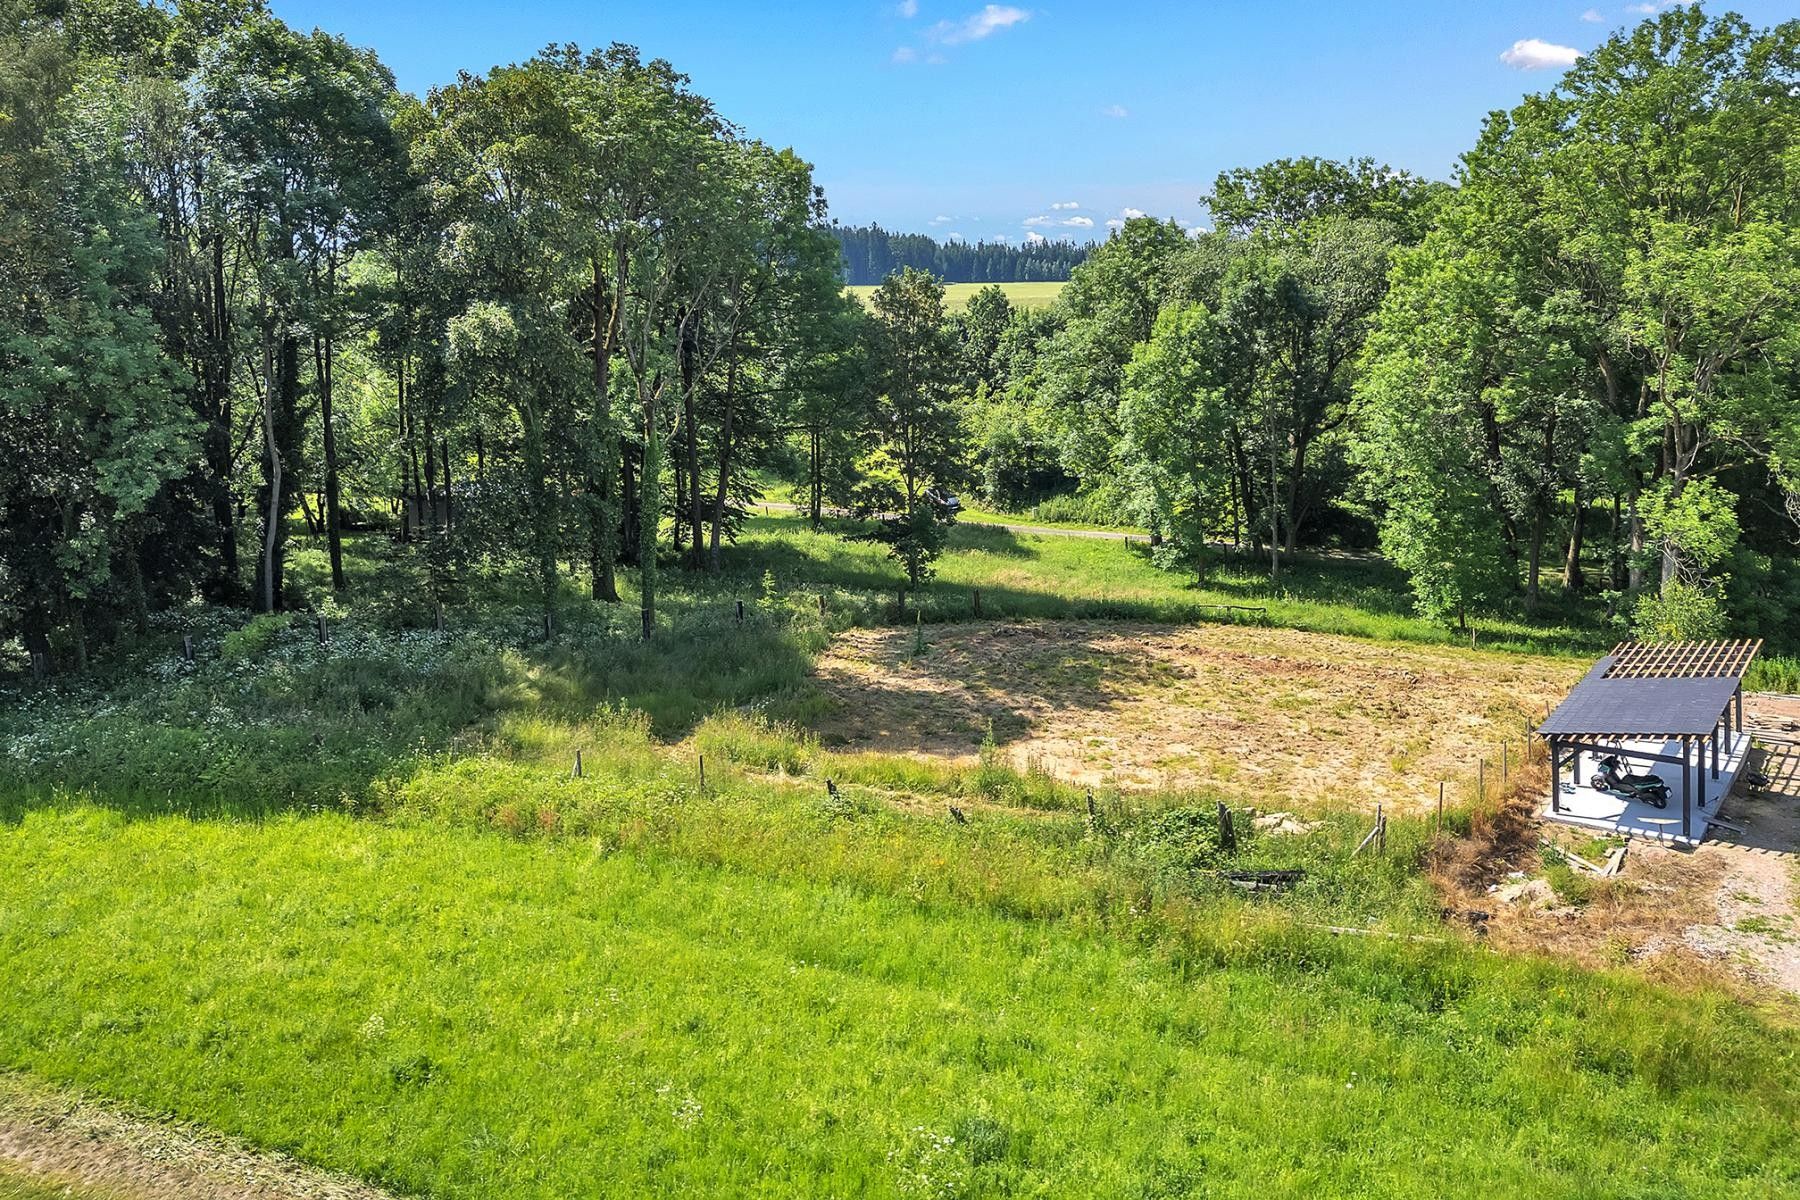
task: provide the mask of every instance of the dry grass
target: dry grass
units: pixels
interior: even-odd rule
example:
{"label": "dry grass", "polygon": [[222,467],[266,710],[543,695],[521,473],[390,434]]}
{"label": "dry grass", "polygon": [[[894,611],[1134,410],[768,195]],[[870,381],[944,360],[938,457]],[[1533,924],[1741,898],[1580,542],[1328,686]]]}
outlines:
{"label": "dry grass", "polygon": [[1230,625],[1154,626],[1123,621],[995,622],[928,629],[922,655],[911,630],[870,629],[847,632],[820,660],[817,678],[834,705],[819,729],[827,744],[968,760],[989,729],[1016,768],[1036,767],[1078,784],[1137,790],[1201,788],[1248,803],[1331,807],[1422,807],[1435,802],[1437,779],[1465,781],[1482,757],[1497,762],[1502,741],[1518,749],[1525,719],[1560,699],[1580,668],[1563,660],[1375,643],[1339,636]]}

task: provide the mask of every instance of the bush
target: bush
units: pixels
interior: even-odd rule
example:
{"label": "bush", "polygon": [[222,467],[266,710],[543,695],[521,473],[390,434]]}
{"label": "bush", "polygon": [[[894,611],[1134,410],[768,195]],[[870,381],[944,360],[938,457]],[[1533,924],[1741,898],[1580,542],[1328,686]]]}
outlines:
{"label": "bush", "polygon": [[289,615],[278,613],[265,613],[253,617],[242,627],[225,635],[221,643],[221,656],[225,662],[241,662],[266,653],[274,644],[279,635],[292,623]]}

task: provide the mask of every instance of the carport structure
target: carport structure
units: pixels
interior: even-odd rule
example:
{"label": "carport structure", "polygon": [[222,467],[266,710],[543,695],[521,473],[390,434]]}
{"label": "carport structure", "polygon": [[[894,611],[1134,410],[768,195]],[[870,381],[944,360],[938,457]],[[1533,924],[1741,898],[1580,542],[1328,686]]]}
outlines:
{"label": "carport structure", "polygon": [[[1742,677],[1761,646],[1760,640],[1620,644],[1598,662],[1536,731],[1549,745],[1552,781],[1550,803],[1544,814],[1549,819],[1615,832],[1692,844],[1700,842],[1743,762],[1750,741],[1743,728]],[[1590,755],[1646,764],[1680,802],[1679,824],[1673,813],[1641,799],[1597,787],[1592,772],[1584,784],[1582,757]]]}

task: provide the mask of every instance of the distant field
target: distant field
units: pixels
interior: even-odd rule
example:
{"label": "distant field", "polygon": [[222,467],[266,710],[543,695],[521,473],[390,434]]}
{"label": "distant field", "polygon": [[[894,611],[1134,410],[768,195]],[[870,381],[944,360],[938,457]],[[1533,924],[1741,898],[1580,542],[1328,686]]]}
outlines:
{"label": "distant field", "polygon": [[[1012,282],[999,284],[1014,305],[1029,308],[1049,307],[1055,301],[1065,284],[1058,282]],[[997,285],[981,283],[952,283],[946,285],[946,306],[949,312],[959,312],[965,308],[974,294],[983,288]],[[870,285],[846,286],[846,291],[866,303],[869,294],[876,289]]]}

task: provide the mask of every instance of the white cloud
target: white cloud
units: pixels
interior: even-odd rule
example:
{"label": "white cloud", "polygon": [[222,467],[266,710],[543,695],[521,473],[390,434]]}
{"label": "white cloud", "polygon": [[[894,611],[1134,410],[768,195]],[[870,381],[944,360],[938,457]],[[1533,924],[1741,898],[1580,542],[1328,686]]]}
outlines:
{"label": "white cloud", "polygon": [[1027,243],[1040,243],[1046,240],[1044,235],[1034,230],[1026,234],[1024,240]]}
{"label": "white cloud", "polygon": [[1580,18],[1583,22],[1592,23],[1602,23],[1605,19],[1603,15],[1598,10],[1590,8],[1586,10],[1582,13]]}
{"label": "white cloud", "polygon": [[1066,227],[1083,228],[1092,228],[1095,223],[1092,218],[1084,216],[1075,216],[1064,220],[1060,223]]}
{"label": "white cloud", "polygon": [[1506,65],[1522,70],[1534,70],[1572,66],[1581,56],[1580,52],[1574,48],[1546,42],[1540,39],[1530,38],[1517,41],[1498,57]]}
{"label": "white cloud", "polygon": [[1028,10],[1009,5],[987,4],[979,11],[960,20],[939,22],[926,33],[934,41],[947,45],[954,45],[980,40],[1030,19],[1031,14]]}
{"label": "white cloud", "polygon": [[1121,228],[1125,223],[1123,220],[1115,218],[1106,221],[1106,227],[1110,229],[1116,229]]}
{"label": "white cloud", "polygon": [[959,232],[951,231],[946,236],[946,240],[953,243],[962,243],[966,241],[965,236]]}
{"label": "white cloud", "polygon": [[892,59],[894,63],[903,64],[910,63],[916,60],[917,56],[916,52],[913,48],[906,46],[900,46],[893,52]]}
{"label": "white cloud", "polygon": [[1010,243],[1012,239],[1010,235],[1006,234],[997,234],[988,239],[997,243]]}
{"label": "white cloud", "polygon": [[1078,209],[1081,205],[1077,202],[1069,201],[1071,202],[1056,202],[1051,205],[1052,210],[1057,211]]}
{"label": "white cloud", "polygon": [[1126,220],[1141,218],[1147,215],[1143,210],[1128,207],[1123,209],[1121,214]]}
{"label": "white cloud", "polygon": [[1123,105],[1113,104],[1104,107],[1100,110],[1102,115],[1112,118],[1121,119],[1128,117],[1130,112]]}
{"label": "white cloud", "polygon": [[940,214],[930,219],[929,224],[936,226],[950,223],[954,218],[950,216]]}
{"label": "white cloud", "polygon": [[1653,15],[1664,9],[1678,6],[1683,0],[1657,0],[1657,2],[1647,2],[1631,4],[1626,7],[1625,12],[1647,15]]}
{"label": "white cloud", "polygon": [[918,0],[901,0],[896,10],[902,18],[910,19],[916,16],[918,12]]}
{"label": "white cloud", "polygon": [[1025,219],[1022,223],[1027,228],[1050,225],[1054,223],[1054,219],[1046,215],[1039,214]]}

